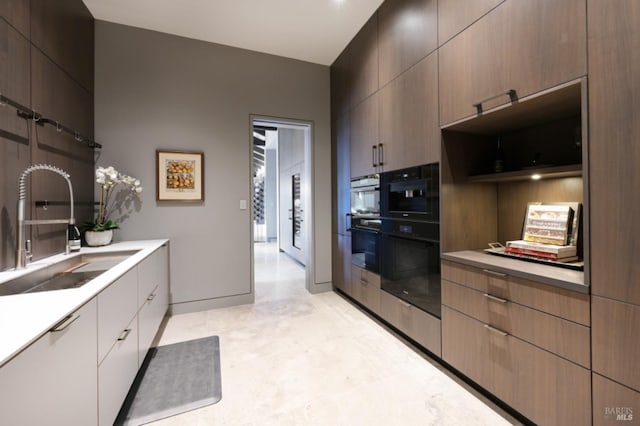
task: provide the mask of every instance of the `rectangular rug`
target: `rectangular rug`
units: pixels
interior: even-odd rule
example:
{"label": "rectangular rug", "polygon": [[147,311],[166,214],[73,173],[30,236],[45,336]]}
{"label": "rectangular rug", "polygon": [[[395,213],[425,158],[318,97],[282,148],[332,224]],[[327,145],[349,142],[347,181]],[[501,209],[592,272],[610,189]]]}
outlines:
{"label": "rectangular rug", "polygon": [[217,403],[221,398],[220,352],[218,335],[204,338],[151,348],[148,353],[122,407],[115,424],[129,426],[141,425],[188,411]]}

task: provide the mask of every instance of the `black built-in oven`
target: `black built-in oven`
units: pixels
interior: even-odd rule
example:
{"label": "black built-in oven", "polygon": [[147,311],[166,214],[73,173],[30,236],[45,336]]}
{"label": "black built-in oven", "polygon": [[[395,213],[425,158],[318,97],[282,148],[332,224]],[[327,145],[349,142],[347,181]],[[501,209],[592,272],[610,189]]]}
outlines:
{"label": "black built-in oven", "polygon": [[439,170],[438,163],[384,173],[381,177],[381,214],[382,220],[380,236],[380,264],[381,288],[386,291],[434,316],[441,318],[441,293],[439,223]]}
{"label": "black built-in oven", "polygon": [[379,175],[373,175],[351,180],[351,211],[349,215],[351,219],[350,231],[351,235],[352,263],[357,266],[378,273],[379,271],[379,243],[381,222],[380,217],[380,194]]}

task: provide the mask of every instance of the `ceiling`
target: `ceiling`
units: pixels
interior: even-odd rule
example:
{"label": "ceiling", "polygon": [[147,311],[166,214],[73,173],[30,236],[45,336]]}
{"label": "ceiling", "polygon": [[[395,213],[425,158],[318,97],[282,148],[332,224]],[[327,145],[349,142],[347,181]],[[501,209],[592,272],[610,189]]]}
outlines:
{"label": "ceiling", "polygon": [[163,0],[83,0],[95,19],[187,37],[301,60],[329,66],[384,0]]}

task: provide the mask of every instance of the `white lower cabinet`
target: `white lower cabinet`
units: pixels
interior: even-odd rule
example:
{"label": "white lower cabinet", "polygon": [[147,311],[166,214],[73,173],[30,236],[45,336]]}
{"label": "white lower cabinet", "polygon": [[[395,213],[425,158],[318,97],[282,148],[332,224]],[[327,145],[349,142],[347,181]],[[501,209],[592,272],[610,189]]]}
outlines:
{"label": "white lower cabinet", "polygon": [[40,426],[45,425],[50,426],[89,425],[96,424],[98,415],[97,377],[96,370],[97,348],[96,323],[97,301],[93,299],[50,330],[0,369],[0,424],[7,425]]}
{"label": "white lower cabinet", "polygon": [[169,294],[169,247],[165,244],[106,288],[74,313],[66,318],[11,360],[0,368],[0,425],[39,426],[104,426],[113,424],[168,308]]}
{"label": "white lower cabinet", "polygon": [[113,425],[121,406],[138,371],[138,345],[137,341],[138,335],[137,318],[133,318],[122,332],[109,352],[98,368],[99,426]]}

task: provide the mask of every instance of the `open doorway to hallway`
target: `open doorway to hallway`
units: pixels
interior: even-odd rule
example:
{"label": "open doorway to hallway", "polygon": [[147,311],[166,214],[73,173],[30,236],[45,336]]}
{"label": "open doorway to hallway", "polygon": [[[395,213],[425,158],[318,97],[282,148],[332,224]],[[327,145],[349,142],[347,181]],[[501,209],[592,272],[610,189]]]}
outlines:
{"label": "open doorway to hallway", "polygon": [[263,118],[252,118],[253,139],[252,179],[253,187],[252,207],[253,217],[254,288],[257,296],[259,292],[256,286],[265,281],[261,275],[267,269],[258,266],[258,257],[260,253],[275,251],[276,256],[285,256],[295,261],[306,272],[303,287],[310,288],[310,270],[313,257],[311,255],[311,214],[312,187],[310,183],[311,169],[311,123],[288,120]]}

